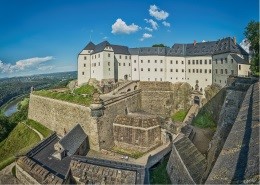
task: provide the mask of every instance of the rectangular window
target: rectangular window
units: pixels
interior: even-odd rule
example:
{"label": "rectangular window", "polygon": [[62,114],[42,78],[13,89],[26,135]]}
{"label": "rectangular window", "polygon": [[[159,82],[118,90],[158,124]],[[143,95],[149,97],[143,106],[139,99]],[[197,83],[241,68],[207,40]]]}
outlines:
{"label": "rectangular window", "polygon": [[170,72],[173,72],[173,69],[170,69]]}
{"label": "rectangular window", "polygon": [[141,71],[143,71],[143,68],[141,68]]}
{"label": "rectangular window", "polygon": [[223,59],[221,57],[221,64],[223,64]]}
{"label": "rectangular window", "polygon": [[176,69],[176,72],[178,72],[178,69]]}
{"label": "rectangular window", "polygon": [[204,64],[207,64],[207,60],[206,61],[205,59]]}
{"label": "rectangular window", "polygon": [[190,60],[188,60],[188,65],[190,65]]}
{"label": "rectangular window", "polygon": [[150,68],[148,68],[148,71],[150,71]]}
{"label": "rectangular window", "polygon": [[84,72],[82,72],[82,75],[84,75]]}
{"label": "rectangular window", "polygon": [[98,58],[100,58],[100,54],[98,54]]}
{"label": "rectangular window", "polygon": [[202,60],[200,60],[200,64],[202,65]]}
{"label": "rectangular window", "polygon": [[155,68],[155,73],[157,70],[157,68]]}
{"label": "rectangular window", "polygon": [[170,64],[173,64],[173,61],[171,59]]}
{"label": "rectangular window", "polygon": [[118,63],[119,66],[121,66],[121,63]]}
{"label": "rectangular window", "polygon": [[129,63],[129,66],[131,66],[131,63]]}
{"label": "rectangular window", "polygon": [[129,56],[129,59],[131,59],[131,56]]}
{"label": "rectangular window", "polygon": [[229,73],[228,72],[226,68],[225,70],[225,74]]}
{"label": "rectangular window", "polygon": [[198,69],[196,69],[196,73],[198,73]]}
{"label": "rectangular window", "polygon": [[198,60],[196,60],[196,64],[198,64]]}
{"label": "rectangular window", "polygon": [[125,59],[127,59],[127,56],[125,56]]}
{"label": "rectangular window", "polygon": [[178,64],[178,60],[176,60],[176,64]]}
{"label": "rectangular window", "polygon": [[86,58],[88,57],[84,56],[84,60],[86,60]]}
{"label": "rectangular window", "polygon": [[136,71],[136,68],[134,68],[134,71]]}
{"label": "rectangular window", "polygon": [[84,64],[84,67],[86,67],[86,64]]}
{"label": "rectangular window", "polygon": [[233,59],[231,59],[231,63],[233,64]]}
{"label": "rectangular window", "polygon": [[136,63],[136,60],[134,60],[134,63]]}
{"label": "rectangular window", "polygon": [[141,63],[143,63],[143,60],[141,60]]}
{"label": "rectangular window", "polygon": [[182,72],[184,72],[184,69],[182,69]]}
{"label": "rectangular window", "polygon": [[191,69],[188,69],[189,74],[191,71]]}
{"label": "rectangular window", "polygon": [[110,53],[108,53],[108,57],[110,57]]}
{"label": "rectangular window", "polygon": [[200,73],[202,73],[202,69],[200,69]]}
{"label": "rectangular window", "polygon": [[209,69],[209,73],[211,73],[211,69]]}
{"label": "rectangular window", "polygon": [[121,55],[119,57],[121,60]]}
{"label": "rectangular window", "polygon": [[209,61],[209,64],[211,64],[211,58]]}
{"label": "rectangular window", "polygon": [[207,69],[205,69],[204,72],[207,73]]}
{"label": "rectangular window", "polygon": [[100,66],[100,62],[98,62],[99,67]]}
{"label": "rectangular window", "polygon": [[216,69],[215,68],[215,73],[218,74],[218,70]]}
{"label": "rectangular window", "polygon": [[95,58],[96,60],[96,56],[95,54]]}
{"label": "rectangular window", "polygon": [[108,66],[110,66],[110,62],[108,62]]}
{"label": "rectangular window", "polygon": [[192,64],[195,64],[195,60],[192,60]]}
{"label": "rectangular window", "polygon": [[109,70],[110,72],[110,67]]}
{"label": "rectangular window", "polygon": [[160,59],[160,63],[163,63],[162,59],[161,61]]}
{"label": "rectangular window", "polygon": [[125,66],[125,63],[123,63],[123,66]]}
{"label": "rectangular window", "polygon": [[163,69],[163,68],[161,68],[160,70],[162,73]]}
{"label": "rectangular window", "polygon": [[193,73],[195,73],[195,69],[193,69]]}
{"label": "rectangular window", "polygon": [[239,70],[241,70],[241,65],[239,65]]}
{"label": "rectangular window", "polygon": [[150,60],[148,60],[148,63],[150,63]]}
{"label": "rectangular window", "polygon": [[182,64],[184,64],[184,61],[182,61]]}
{"label": "rectangular window", "polygon": [[157,60],[155,60],[155,63],[157,63]]}
{"label": "rectangular window", "polygon": [[221,69],[221,74],[223,74],[223,69]]}

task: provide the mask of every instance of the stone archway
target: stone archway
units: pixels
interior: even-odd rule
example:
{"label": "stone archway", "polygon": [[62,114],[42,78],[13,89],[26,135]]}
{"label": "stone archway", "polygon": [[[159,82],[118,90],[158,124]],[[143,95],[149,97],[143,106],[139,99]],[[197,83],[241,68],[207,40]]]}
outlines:
{"label": "stone archway", "polygon": [[194,104],[200,105],[200,98],[197,96],[195,96],[194,99]]}

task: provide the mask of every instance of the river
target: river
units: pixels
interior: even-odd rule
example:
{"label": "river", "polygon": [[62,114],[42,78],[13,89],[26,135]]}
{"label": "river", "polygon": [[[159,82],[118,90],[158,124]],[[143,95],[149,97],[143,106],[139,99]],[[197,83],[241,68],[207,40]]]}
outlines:
{"label": "river", "polygon": [[22,97],[19,97],[15,99],[9,103],[8,103],[4,109],[4,115],[8,117],[12,115],[14,113],[18,111],[18,107],[17,106],[20,101],[24,98],[24,96],[20,96]]}

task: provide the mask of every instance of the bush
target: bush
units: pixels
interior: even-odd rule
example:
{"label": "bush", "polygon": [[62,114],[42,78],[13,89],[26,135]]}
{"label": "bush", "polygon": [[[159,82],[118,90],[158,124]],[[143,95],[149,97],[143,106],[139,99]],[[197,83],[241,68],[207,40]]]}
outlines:
{"label": "bush", "polygon": [[217,125],[216,124],[214,121],[214,120],[211,114],[205,111],[200,112],[198,115],[197,115],[193,121],[193,123],[192,124],[200,128],[210,128],[215,129]]}

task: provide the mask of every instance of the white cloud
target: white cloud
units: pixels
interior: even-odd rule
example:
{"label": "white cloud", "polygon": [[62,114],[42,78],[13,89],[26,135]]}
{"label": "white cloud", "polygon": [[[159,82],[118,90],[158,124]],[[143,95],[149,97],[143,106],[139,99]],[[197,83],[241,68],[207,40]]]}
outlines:
{"label": "white cloud", "polygon": [[165,20],[169,15],[169,13],[165,11],[161,10],[155,5],[150,5],[149,14],[153,17],[154,17],[158,20]]}
{"label": "white cloud", "polygon": [[154,30],[148,27],[145,27],[144,29],[151,32]]}
{"label": "white cloud", "polygon": [[144,33],[141,39],[139,40],[142,41],[145,39],[151,38],[152,36],[152,34]]}
{"label": "white cloud", "polygon": [[158,25],[156,21],[155,23],[155,21],[151,19],[147,20],[149,19],[144,19],[146,23],[150,23],[153,29],[156,30],[157,30],[159,26]]}
{"label": "white cloud", "polygon": [[36,68],[40,71],[52,71],[50,70],[54,69],[55,66],[49,66],[51,65],[47,66],[40,66]]}
{"label": "white cloud", "polygon": [[243,49],[249,53],[250,43],[247,39],[243,39],[241,43],[240,44],[240,45]]}
{"label": "white cloud", "polygon": [[116,34],[128,34],[136,32],[140,29],[142,28],[140,27],[137,25],[136,26],[133,22],[131,25],[127,25],[122,19],[118,18],[114,24],[112,25],[112,29],[111,33]]}
{"label": "white cloud", "polygon": [[170,23],[165,21],[163,21],[162,24],[167,27],[170,27]]}
{"label": "white cloud", "polygon": [[48,57],[37,57],[21,60],[17,61],[14,65],[7,63],[9,64],[6,64],[1,61],[0,62],[0,72],[3,73],[11,73],[25,70],[26,69],[31,69],[36,68],[36,69],[41,67],[40,64],[44,64],[43,63],[54,59],[54,57],[50,56],[46,56]]}
{"label": "white cloud", "polygon": [[102,40],[107,40],[109,38],[106,36],[102,38],[104,39]]}
{"label": "white cloud", "polygon": [[202,42],[207,42],[204,40],[202,40]]}

